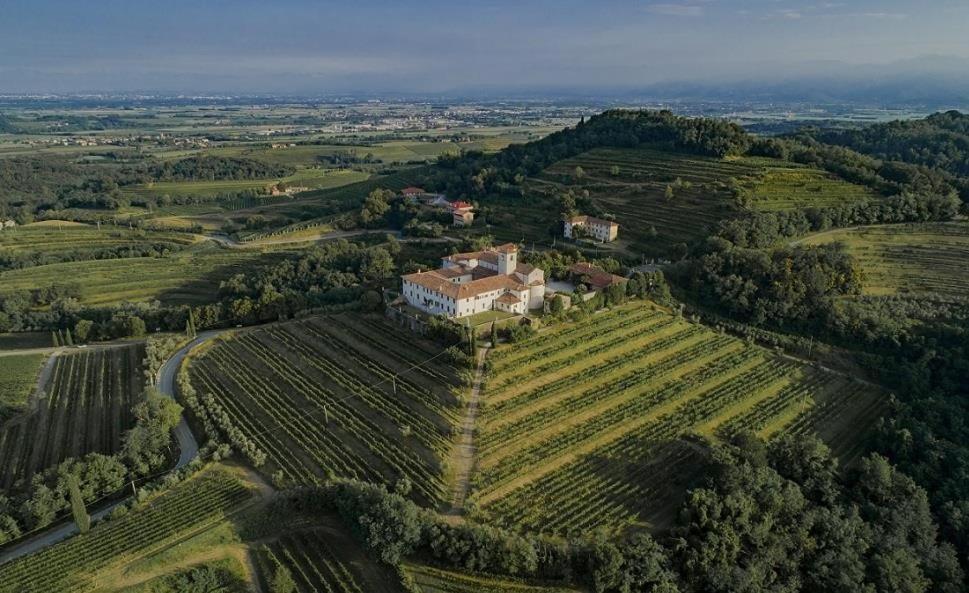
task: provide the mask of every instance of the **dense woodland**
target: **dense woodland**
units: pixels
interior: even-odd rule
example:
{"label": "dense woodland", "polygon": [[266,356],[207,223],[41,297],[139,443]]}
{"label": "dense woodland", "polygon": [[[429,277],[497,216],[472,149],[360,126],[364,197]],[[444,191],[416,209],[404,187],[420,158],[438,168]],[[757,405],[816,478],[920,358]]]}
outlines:
{"label": "dense woodland", "polygon": [[71,208],[116,210],[131,203],[122,191],[124,187],[158,181],[196,181],[274,179],[292,174],[296,169],[252,159],[211,156],[193,156],[173,161],[153,162],[150,158],[133,160],[109,153],[103,156],[108,162],[80,163],[63,156],[17,157],[0,159],[0,218],[12,218],[22,225],[43,217],[44,211],[58,211]]}
{"label": "dense woodland", "polygon": [[937,113],[923,119],[890,122],[849,130],[811,129],[804,131],[821,142],[845,147],[887,161],[899,161],[923,166],[950,174],[959,186],[964,199],[969,200],[969,184],[966,180],[969,176],[969,116],[956,111],[949,111],[944,113]]}

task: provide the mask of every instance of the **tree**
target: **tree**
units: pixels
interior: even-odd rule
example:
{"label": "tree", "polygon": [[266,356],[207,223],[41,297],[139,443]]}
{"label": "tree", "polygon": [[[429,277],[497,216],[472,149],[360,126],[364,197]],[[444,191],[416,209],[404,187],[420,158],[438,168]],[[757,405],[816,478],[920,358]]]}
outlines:
{"label": "tree", "polygon": [[277,564],[270,586],[271,593],[294,593],[296,590],[296,584],[288,567],[282,564]]}
{"label": "tree", "polygon": [[89,338],[94,325],[93,321],[86,319],[80,319],[75,325],[74,335],[77,341],[81,343],[87,342]]}
{"label": "tree", "polygon": [[613,165],[610,170],[611,176],[616,177],[620,175],[620,169],[618,165]]}
{"label": "tree", "polygon": [[69,328],[65,330],[65,344],[68,346],[74,346],[74,343],[70,329]]}
{"label": "tree", "polygon": [[393,191],[377,188],[370,193],[365,200],[360,213],[360,220],[366,226],[373,226],[383,221],[383,218],[390,209],[389,200],[394,196]]}
{"label": "tree", "polygon": [[77,478],[72,475],[68,483],[71,508],[74,519],[80,533],[86,533],[90,528],[91,519],[86,510],[85,504],[81,494]]}
{"label": "tree", "polygon": [[141,337],[145,335],[146,331],[146,324],[140,317],[132,315],[127,318],[125,324],[127,336],[132,337]]}
{"label": "tree", "polygon": [[167,458],[166,454],[170,448],[171,432],[180,422],[182,409],[175,401],[160,394],[155,389],[148,389],[145,400],[131,408],[137,424],[126,434],[123,453],[133,470],[139,474],[146,474],[164,464]]}
{"label": "tree", "polygon": [[364,281],[374,283],[394,275],[396,268],[393,259],[387,251],[380,247],[376,247],[369,250],[366,255],[360,271]]}
{"label": "tree", "polygon": [[585,177],[585,173],[584,169],[580,166],[576,166],[574,169],[573,176],[577,182]]}
{"label": "tree", "polygon": [[561,295],[556,294],[551,300],[549,309],[551,314],[558,315],[562,313],[565,309],[564,304],[564,300]]}
{"label": "tree", "polygon": [[672,185],[668,184],[667,185],[664,191],[664,196],[667,201],[672,201],[675,197],[675,193]]}
{"label": "tree", "polygon": [[61,345],[58,334],[56,331],[52,331],[51,334],[52,342],[54,347],[60,347]]}

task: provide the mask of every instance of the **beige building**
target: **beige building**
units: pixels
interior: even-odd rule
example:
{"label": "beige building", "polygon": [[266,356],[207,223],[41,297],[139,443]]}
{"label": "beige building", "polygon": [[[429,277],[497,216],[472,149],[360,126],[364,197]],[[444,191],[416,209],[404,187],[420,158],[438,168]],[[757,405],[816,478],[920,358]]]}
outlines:
{"label": "beige building", "polygon": [[617,238],[619,226],[616,222],[610,221],[589,216],[582,215],[577,216],[565,221],[564,226],[564,237],[572,239],[578,238],[581,236],[590,237],[602,242],[609,242],[613,241]]}
{"label": "beige building", "polygon": [[429,314],[442,315],[449,318],[458,318],[486,311],[497,310],[520,314],[543,306],[545,290],[544,271],[527,264],[517,262],[518,247],[510,243],[482,251],[455,254],[442,259],[442,267],[436,270],[411,274],[402,276],[402,297],[411,305]]}
{"label": "beige building", "polygon": [[449,207],[452,213],[452,221],[454,226],[470,226],[474,219],[473,206],[467,202],[457,201],[450,204]]}

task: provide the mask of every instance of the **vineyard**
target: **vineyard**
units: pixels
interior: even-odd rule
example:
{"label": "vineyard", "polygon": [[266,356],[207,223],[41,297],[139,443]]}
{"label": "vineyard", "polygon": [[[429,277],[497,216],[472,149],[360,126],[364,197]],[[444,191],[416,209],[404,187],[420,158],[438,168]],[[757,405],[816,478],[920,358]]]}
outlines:
{"label": "vineyard", "polygon": [[12,420],[0,428],[0,489],[9,488],[20,479],[57,464],[67,458],[94,452],[109,454],[120,450],[122,434],[135,423],[130,410],[141,395],[144,383],[143,371],[144,345],[135,345],[97,349],[61,355],[56,358],[51,376],[44,389],[44,397],[30,413]]}
{"label": "vineyard", "polygon": [[121,517],[95,526],[89,533],[76,536],[64,542],[0,566],[0,593],[49,593],[55,591],[77,591],[89,588],[94,574],[108,566],[139,557],[158,549],[193,530],[222,519],[227,512],[243,503],[252,495],[242,483],[226,470],[210,469],[178,485]]}
{"label": "vineyard", "polygon": [[969,288],[969,224],[963,222],[911,224],[864,227],[819,234],[804,241],[808,244],[841,242],[864,271],[863,282],[865,293],[877,295],[900,294],[934,294],[947,296],[964,297]]}
{"label": "vineyard", "polygon": [[412,581],[420,593],[575,593],[575,589],[559,587],[535,585],[509,580],[504,580],[492,577],[471,575],[466,573],[444,570],[427,566],[412,564],[405,564],[403,571]]}
{"label": "vineyard", "polygon": [[666,522],[686,486],[704,469],[704,448],[696,439],[725,437],[746,429],[768,438],[781,431],[818,432],[844,460],[857,455],[865,429],[880,412],[883,400],[861,383],[795,363],[737,339],[688,322],[650,305],[636,304],[616,309],[581,323],[558,326],[521,343],[494,351],[479,424],[478,457],[472,497],[478,517],[506,527],[572,535],[600,528],[618,529],[631,524],[657,528]]}
{"label": "vineyard", "polygon": [[354,543],[347,541],[345,537],[323,529],[290,533],[271,543],[257,557],[259,569],[267,581],[281,565],[287,567],[296,583],[298,593],[377,593],[402,591],[391,574],[383,574],[386,569],[364,559]]}
{"label": "vineyard", "polygon": [[[807,206],[822,206],[868,198],[868,189],[845,182],[826,173],[786,162],[763,158],[745,158],[724,160],[652,149],[599,148],[556,163],[531,182],[530,188],[542,193],[558,193],[570,188],[579,193],[586,189],[595,203],[605,212],[615,215],[621,224],[620,237],[646,249],[690,241],[702,236],[724,218],[736,213],[735,199],[729,186],[733,183],[751,193],[751,208],[773,210]],[[673,197],[666,197],[667,186],[672,186]],[[581,178],[576,178],[576,167],[583,171]]]}
{"label": "vineyard", "polygon": [[267,472],[279,472],[288,482],[311,483],[330,477],[346,477],[392,484],[407,477],[417,498],[427,503],[439,500],[447,491],[442,463],[450,454],[453,427],[458,421],[460,401],[454,393],[462,381],[441,355],[441,349],[387,323],[381,318],[331,316],[281,324],[239,334],[216,344],[190,363],[191,382],[212,418],[227,418],[233,427],[247,436],[267,459]]}
{"label": "vineyard", "polygon": [[30,395],[35,388],[40,370],[47,357],[42,354],[0,356],[0,424],[15,413],[24,409]]}
{"label": "vineyard", "polygon": [[[820,170],[791,165],[782,167],[774,166],[767,169],[755,180],[747,184],[751,192],[752,208],[771,211],[815,207],[829,207],[841,204],[862,202],[872,199],[875,195],[873,191],[863,186],[852,184]],[[768,159],[745,159],[746,162],[763,161]]]}

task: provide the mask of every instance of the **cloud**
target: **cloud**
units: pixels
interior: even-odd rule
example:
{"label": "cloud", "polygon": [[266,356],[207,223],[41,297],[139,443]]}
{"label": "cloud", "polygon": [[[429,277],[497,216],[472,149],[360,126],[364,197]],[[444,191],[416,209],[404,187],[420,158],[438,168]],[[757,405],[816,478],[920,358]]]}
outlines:
{"label": "cloud", "polygon": [[667,16],[692,17],[698,17],[704,15],[703,7],[698,5],[688,4],[660,3],[647,6],[647,11],[655,14]]}

